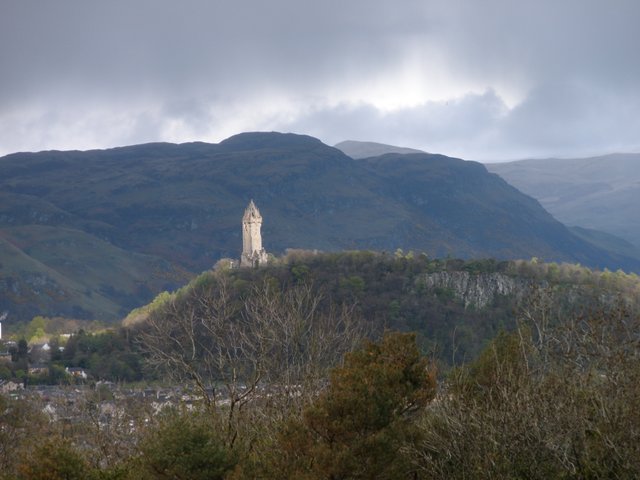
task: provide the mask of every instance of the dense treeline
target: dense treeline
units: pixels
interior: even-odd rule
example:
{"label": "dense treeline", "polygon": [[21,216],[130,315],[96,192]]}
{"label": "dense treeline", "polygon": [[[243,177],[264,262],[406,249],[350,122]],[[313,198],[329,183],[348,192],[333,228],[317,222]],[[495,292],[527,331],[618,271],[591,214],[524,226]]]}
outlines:
{"label": "dense treeline", "polygon": [[[85,369],[91,374],[93,378],[121,382],[130,382],[142,380],[143,376],[143,360],[136,345],[131,339],[126,330],[120,329],[116,331],[108,331],[96,334],[89,334],[81,331],[69,338],[63,350],[51,355],[52,364]],[[54,353],[56,348],[51,348]]]}
{"label": "dense treeline", "polygon": [[[144,371],[143,360],[139,347],[126,329],[121,328],[116,330],[107,330],[91,333],[81,329],[66,338],[55,335],[50,336],[46,343],[29,346],[24,337],[8,350],[11,355],[11,362],[0,363],[0,380],[15,380],[27,385],[42,384],[54,385],[92,382],[102,380],[117,382],[131,382],[154,378],[152,374]],[[82,372],[82,376],[75,376],[68,372],[73,371]]]}

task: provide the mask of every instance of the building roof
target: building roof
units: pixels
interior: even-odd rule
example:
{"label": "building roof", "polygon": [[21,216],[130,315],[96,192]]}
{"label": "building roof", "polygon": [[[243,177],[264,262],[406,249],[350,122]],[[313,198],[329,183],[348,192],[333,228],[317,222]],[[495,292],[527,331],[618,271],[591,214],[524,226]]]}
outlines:
{"label": "building roof", "polygon": [[257,221],[261,222],[262,220],[260,213],[253,200],[250,200],[249,204],[246,209],[243,218],[243,222],[253,222]]}

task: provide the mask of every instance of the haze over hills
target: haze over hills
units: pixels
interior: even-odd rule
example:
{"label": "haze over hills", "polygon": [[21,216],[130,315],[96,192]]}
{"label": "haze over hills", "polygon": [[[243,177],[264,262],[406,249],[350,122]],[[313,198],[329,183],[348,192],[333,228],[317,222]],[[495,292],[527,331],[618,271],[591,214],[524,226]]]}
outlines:
{"label": "haze over hills", "polygon": [[577,226],[569,227],[571,232],[589,242],[604,249],[627,257],[631,257],[636,259],[640,259],[640,247],[622,238],[600,230],[590,229]]}
{"label": "haze over hills", "polygon": [[389,153],[397,153],[401,154],[416,153],[427,153],[420,150],[384,144],[383,143],[346,140],[333,146],[352,158],[358,159],[382,155]]}
{"label": "haze over hills", "polygon": [[501,259],[539,257],[545,260],[577,262],[591,266],[638,270],[639,262],[602,250],[574,235],[531,198],[523,194],[478,163],[429,154],[390,154],[357,161],[309,136],[274,133],[244,133],[217,144],[194,143],[180,144],[157,143],[105,150],[11,154],[0,159],[0,236],[3,254],[0,258],[1,308],[12,311],[13,318],[30,318],[34,313],[74,315],[114,319],[133,306],[145,303],[160,290],[181,285],[187,275],[209,269],[220,257],[238,258],[241,247],[240,219],[249,199],[254,198],[263,216],[263,243],[268,251],[277,254],[290,247],[322,250],[369,249],[394,251],[398,248],[427,252],[430,256],[493,257]]}
{"label": "haze over hills", "polygon": [[487,164],[487,170],[498,174],[521,191],[538,199],[545,208],[558,219],[567,225],[599,230],[620,237],[633,244],[637,249],[640,245],[640,154],[615,154],[590,158],[572,159],[548,159],[526,160],[504,163]]}

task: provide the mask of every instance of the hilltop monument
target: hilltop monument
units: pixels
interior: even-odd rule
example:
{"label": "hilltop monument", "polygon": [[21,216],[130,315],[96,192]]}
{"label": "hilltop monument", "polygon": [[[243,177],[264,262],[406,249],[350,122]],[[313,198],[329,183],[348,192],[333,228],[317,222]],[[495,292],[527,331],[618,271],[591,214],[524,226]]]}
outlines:
{"label": "hilltop monument", "polygon": [[265,250],[262,246],[261,232],[262,218],[258,209],[252,199],[244,213],[242,224],[243,242],[243,249],[240,262],[240,267],[255,267],[267,264],[267,254]]}

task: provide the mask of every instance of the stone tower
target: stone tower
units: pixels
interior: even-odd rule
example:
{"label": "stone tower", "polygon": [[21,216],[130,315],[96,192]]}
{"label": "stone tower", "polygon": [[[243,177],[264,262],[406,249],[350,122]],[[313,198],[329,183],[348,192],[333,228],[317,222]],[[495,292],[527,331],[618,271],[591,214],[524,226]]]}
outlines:
{"label": "stone tower", "polygon": [[242,222],[243,244],[243,250],[241,256],[240,267],[255,267],[267,263],[267,254],[265,250],[262,246],[261,231],[262,218],[258,209],[252,199],[245,211]]}

